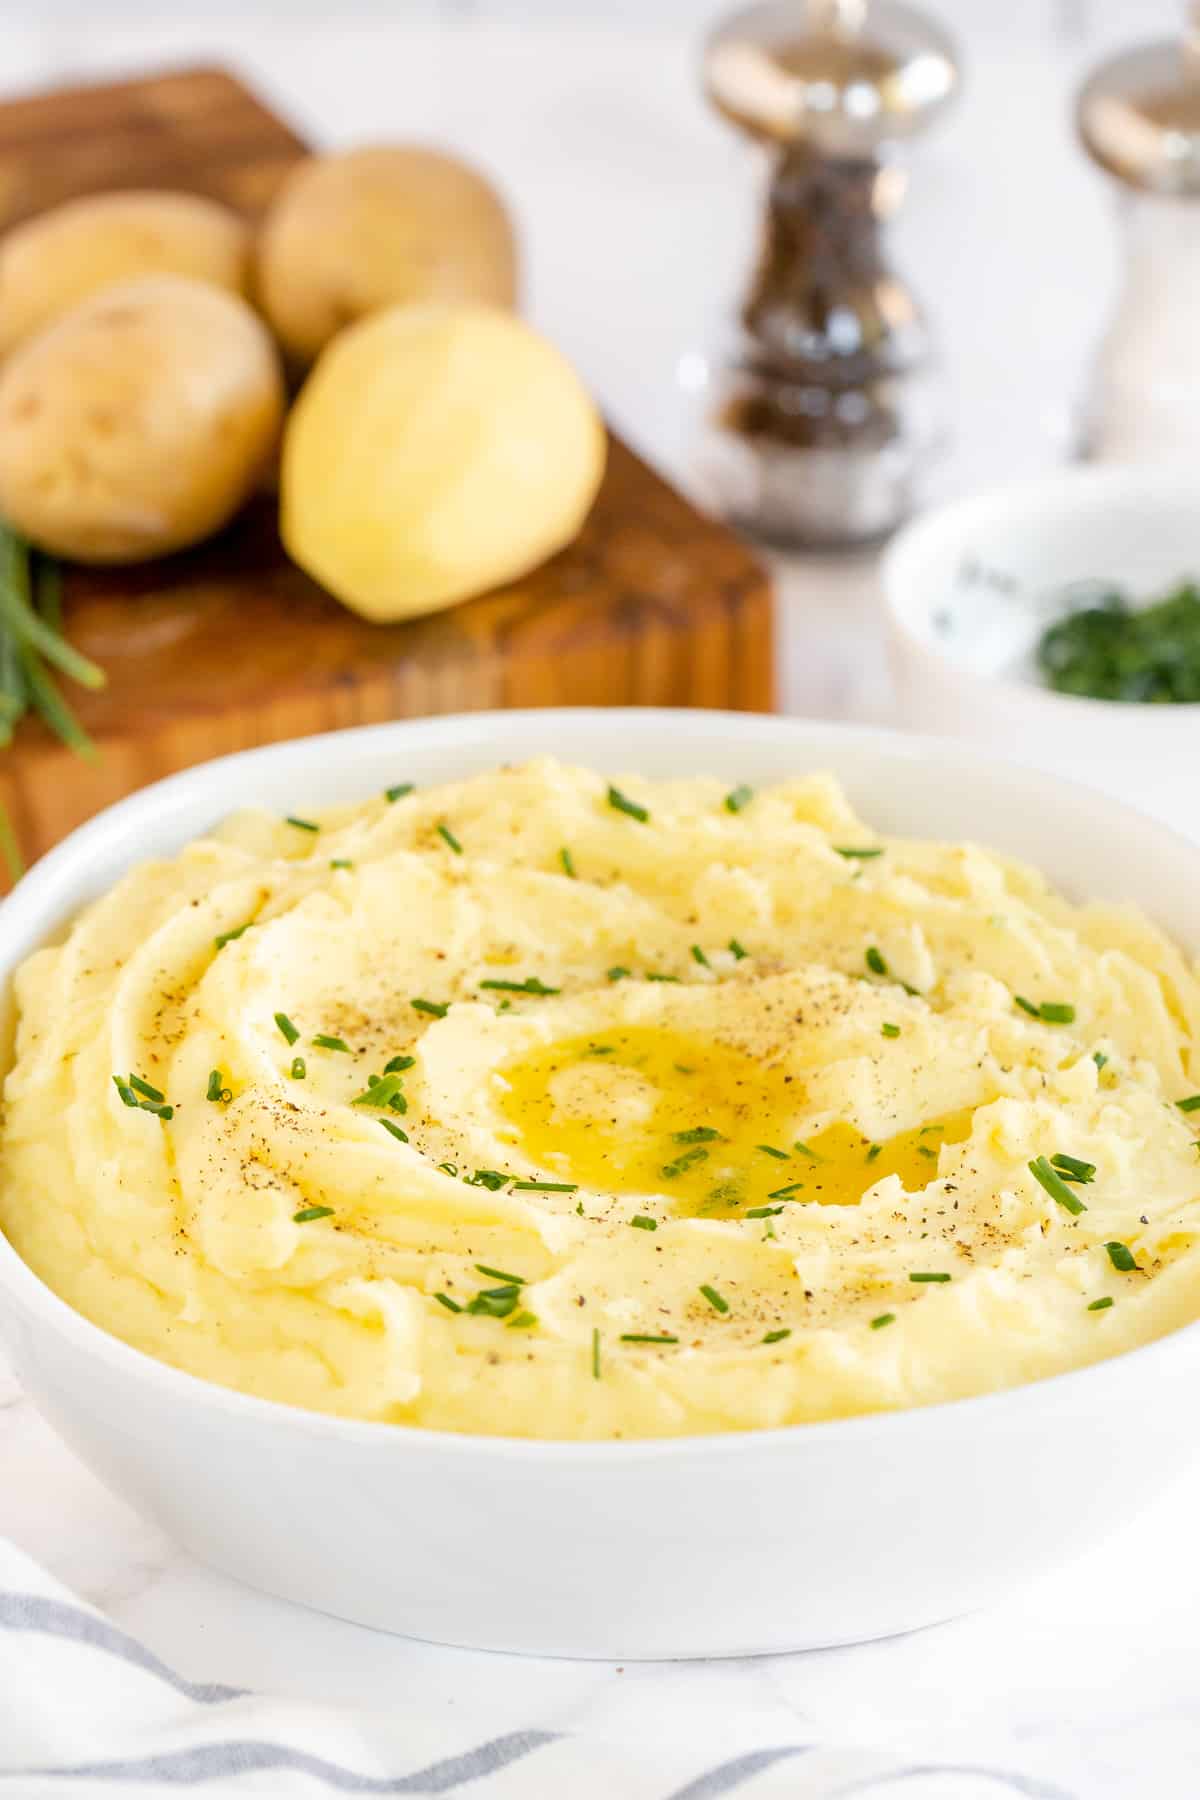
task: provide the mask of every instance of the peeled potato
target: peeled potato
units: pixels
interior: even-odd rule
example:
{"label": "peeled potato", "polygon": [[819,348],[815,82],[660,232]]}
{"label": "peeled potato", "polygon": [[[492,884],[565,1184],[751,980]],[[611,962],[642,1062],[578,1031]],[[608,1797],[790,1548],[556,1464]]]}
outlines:
{"label": "peeled potato", "polygon": [[293,559],[353,610],[374,621],[390,621],[430,612],[520,576],[574,538],[590,508],[603,474],[607,442],[602,421],[577,375],[559,352],[510,314],[481,306],[398,307],[371,317],[339,336],[324,353],[300,394],[285,428],[281,476],[281,530]]}
{"label": "peeled potato", "polygon": [[97,290],[143,275],[170,273],[202,280],[233,292],[245,293],[249,284],[250,234],[246,224],[227,208],[206,198],[171,192],[135,191],[106,194],[68,202],[8,232],[0,242],[0,355]]}
{"label": "peeled potato", "polygon": [[19,348],[0,369],[0,516],[30,540],[55,554],[88,562],[123,563],[147,559],[198,541],[221,527],[246,499],[271,455],[283,416],[284,388],[276,350],[264,326],[245,302],[210,285],[173,276],[157,276],[109,288],[89,299]]}
{"label": "peeled potato", "polygon": [[497,193],[479,173],[452,157],[420,147],[376,147],[311,159],[299,165],[287,180],[264,222],[258,244],[257,299],[286,352],[296,362],[308,364],[340,329],[375,311],[401,302],[474,301],[512,307],[516,291],[516,248],[508,215]]}

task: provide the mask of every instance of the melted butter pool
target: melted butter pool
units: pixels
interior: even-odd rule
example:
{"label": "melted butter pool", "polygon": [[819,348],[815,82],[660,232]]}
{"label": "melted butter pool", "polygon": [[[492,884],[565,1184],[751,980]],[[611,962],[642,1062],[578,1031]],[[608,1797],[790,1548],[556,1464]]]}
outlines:
{"label": "melted butter pool", "polygon": [[796,1074],[720,1042],[653,1027],[634,1027],[557,1041],[501,1067],[500,1108],[512,1129],[504,1136],[535,1164],[583,1187],[618,1193],[663,1194],[681,1216],[737,1217],[756,1207],[789,1201],[852,1205],[880,1177],[895,1172],[908,1188],[921,1187],[936,1174],[938,1146],[966,1138],[973,1117],[969,1110],[875,1145],[854,1127],[838,1122],[800,1146],[796,1129],[805,1109],[804,1083]]}

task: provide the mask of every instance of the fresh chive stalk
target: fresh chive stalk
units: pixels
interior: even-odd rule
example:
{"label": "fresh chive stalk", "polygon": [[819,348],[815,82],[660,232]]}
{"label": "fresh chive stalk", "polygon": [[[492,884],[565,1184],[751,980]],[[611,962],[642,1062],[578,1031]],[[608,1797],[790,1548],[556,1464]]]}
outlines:
{"label": "fresh chive stalk", "polygon": [[[69,644],[62,631],[61,574],[56,562],[32,551],[27,543],[8,527],[0,523],[0,748],[11,743],[16,726],[27,712],[33,711],[60,741],[87,761],[95,761],[98,752],[61,694],[47,665],[84,688],[93,691],[105,686],[105,672]],[[6,810],[0,807],[0,854],[13,884],[24,873],[24,866],[17,838]]]}

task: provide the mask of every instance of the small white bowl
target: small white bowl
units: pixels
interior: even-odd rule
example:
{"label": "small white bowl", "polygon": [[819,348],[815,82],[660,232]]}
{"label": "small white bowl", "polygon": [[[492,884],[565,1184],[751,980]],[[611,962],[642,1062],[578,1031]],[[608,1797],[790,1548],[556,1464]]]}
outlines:
{"label": "small white bowl", "polygon": [[[331,1418],[240,1394],[172,1369],[105,1333],[57,1298],[0,1237],[0,1336],[26,1389],[70,1446],[104,1480],[198,1557],[259,1588],[368,1625],[473,1647],[621,1659],[773,1652],[881,1637],[970,1610],[1083,1547],[1155,1496],[1195,1453],[1191,1420],[1200,1380],[1200,1325],[1092,1367],[1000,1393],[911,1411],[750,1433],[651,1441],[582,1443],[476,1437]],[[175,851],[238,805],[321,808],[380,791],[398,776],[430,784],[531,755],[554,753],[610,773],[713,774],[760,783],[826,768],[838,774],[859,811],[883,832],[977,839],[1033,862],[1070,895],[1137,902],[1193,952],[1200,951],[1200,848],[1096,794],[984,756],[946,756],[945,743],[821,724],[721,713],[550,710],[399,723],[275,746],[210,763],[146,789],[83,826],[35,867],[0,909],[0,978],[7,992],[15,966],[138,860]]]}
{"label": "small white bowl", "polygon": [[1068,610],[1064,591],[1099,580],[1116,582],[1137,602],[1158,598],[1184,577],[1200,578],[1200,481],[1170,473],[1128,469],[1075,469],[1006,487],[939,508],[900,532],[883,556],[883,583],[901,722],[915,729],[947,733],[1039,758],[1142,800],[1150,771],[1194,785],[1200,742],[1200,705],[1118,703],[1060,694],[1042,685],[1032,654],[1044,626]]}

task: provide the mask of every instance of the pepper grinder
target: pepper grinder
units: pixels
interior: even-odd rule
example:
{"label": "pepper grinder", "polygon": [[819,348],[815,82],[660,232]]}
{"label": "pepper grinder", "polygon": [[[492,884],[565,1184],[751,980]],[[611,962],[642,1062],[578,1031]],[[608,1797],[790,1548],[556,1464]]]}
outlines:
{"label": "pepper grinder", "polygon": [[883,538],[913,509],[915,480],[942,435],[942,392],[925,320],[913,293],[887,263],[882,228],[903,197],[907,178],[896,151],[938,115],[958,84],[958,65],[949,39],[927,16],[891,0],[768,0],[725,19],[707,43],[703,68],[707,96],[724,118],[768,151],[769,175],[760,253],[733,337],[710,379],[710,405],[697,455],[699,477],[717,511],[751,534],[785,547],[850,547]]}
{"label": "pepper grinder", "polygon": [[1139,46],[1102,63],[1085,83],[1077,103],[1078,130],[1087,153],[1117,182],[1126,256],[1124,279],[1115,314],[1094,362],[1079,418],[1078,449],[1083,456],[1105,461],[1183,462],[1200,473],[1200,6],[1194,6],[1182,38]]}

